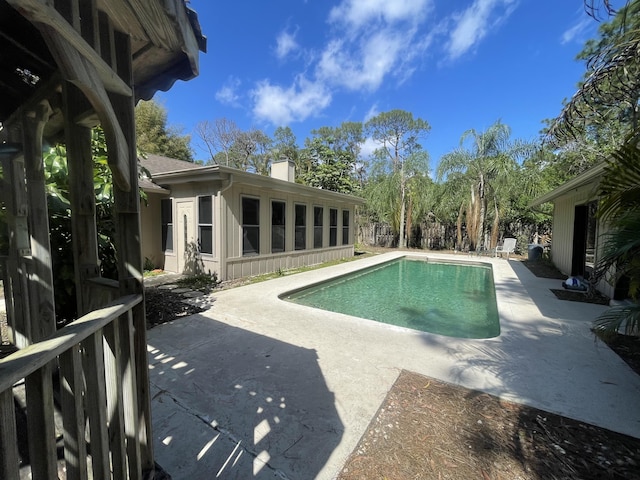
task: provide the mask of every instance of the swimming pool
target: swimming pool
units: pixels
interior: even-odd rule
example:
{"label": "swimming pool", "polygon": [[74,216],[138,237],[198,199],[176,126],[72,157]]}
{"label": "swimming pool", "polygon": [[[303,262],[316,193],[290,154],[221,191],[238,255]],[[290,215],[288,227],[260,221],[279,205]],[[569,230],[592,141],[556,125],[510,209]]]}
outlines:
{"label": "swimming pool", "polygon": [[300,290],[284,294],[281,298],[299,304],[426,332],[461,338],[491,338],[500,335],[500,328],[492,270],[490,266],[482,264],[444,263],[421,260],[404,257],[387,263],[359,271]]}

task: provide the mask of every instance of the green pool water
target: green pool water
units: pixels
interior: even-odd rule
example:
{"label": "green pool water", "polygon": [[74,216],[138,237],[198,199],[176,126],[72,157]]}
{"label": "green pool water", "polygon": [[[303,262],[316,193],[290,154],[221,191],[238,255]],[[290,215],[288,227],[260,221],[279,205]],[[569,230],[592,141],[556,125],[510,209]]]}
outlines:
{"label": "green pool water", "polygon": [[499,336],[500,328],[491,266],[441,263],[403,258],[382,265],[343,276],[284,296],[286,300],[308,306],[426,332],[461,338],[489,338]]}

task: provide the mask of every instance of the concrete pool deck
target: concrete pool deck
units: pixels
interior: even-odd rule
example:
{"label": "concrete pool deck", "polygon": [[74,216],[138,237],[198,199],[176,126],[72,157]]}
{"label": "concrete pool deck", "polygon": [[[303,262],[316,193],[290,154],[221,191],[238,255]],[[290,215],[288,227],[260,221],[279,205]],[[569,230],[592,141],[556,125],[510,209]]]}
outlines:
{"label": "concrete pool deck", "polygon": [[424,254],[428,258],[482,261],[492,264],[501,324],[501,336],[482,340],[457,339],[409,330],[285,302],[277,298],[279,294],[404,255],[408,252],[394,252],[215,293],[211,310],[153,328],[148,334],[155,458],[175,480],[209,478],[238,479],[333,479],[361,437],[402,369],[478,390],[640,438],[640,377],[603,343],[595,340],[590,330],[591,321],[608,307],[557,300],[549,288],[561,288],[559,280],[537,278],[519,261],[462,255]]}

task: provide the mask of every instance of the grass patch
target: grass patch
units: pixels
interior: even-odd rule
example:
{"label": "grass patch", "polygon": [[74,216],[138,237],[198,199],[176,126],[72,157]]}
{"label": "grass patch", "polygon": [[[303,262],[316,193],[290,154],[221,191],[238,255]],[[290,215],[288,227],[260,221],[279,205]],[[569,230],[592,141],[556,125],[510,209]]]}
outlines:
{"label": "grass patch", "polygon": [[201,274],[186,276],[177,280],[175,283],[181,287],[199,291],[205,293],[209,293],[216,288],[219,283],[216,273],[203,273]]}
{"label": "grass patch", "polygon": [[334,260],[314,265],[300,267],[289,269],[278,269],[277,271],[247,278],[246,284],[252,284],[286,276],[297,274],[337,265],[350,262],[375,255],[373,252],[362,251],[358,251],[351,257]]}
{"label": "grass patch", "polygon": [[143,275],[144,278],[154,277],[165,273],[164,270],[160,269],[154,269],[150,270],[144,270]]}

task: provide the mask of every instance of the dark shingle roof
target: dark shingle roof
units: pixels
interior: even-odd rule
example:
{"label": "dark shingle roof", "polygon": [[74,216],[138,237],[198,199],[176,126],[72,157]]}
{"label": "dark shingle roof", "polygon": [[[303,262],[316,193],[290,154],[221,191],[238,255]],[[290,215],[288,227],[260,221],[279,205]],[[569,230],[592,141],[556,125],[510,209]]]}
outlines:
{"label": "dark shingle roof", "polygon": [[153,154],[147,154],[146,158],[140,157],[139,160],[142,167],[148,170],[151,175],[168,172],[175,171],[202,168],[202,165],[191,162],[184,161]]}

